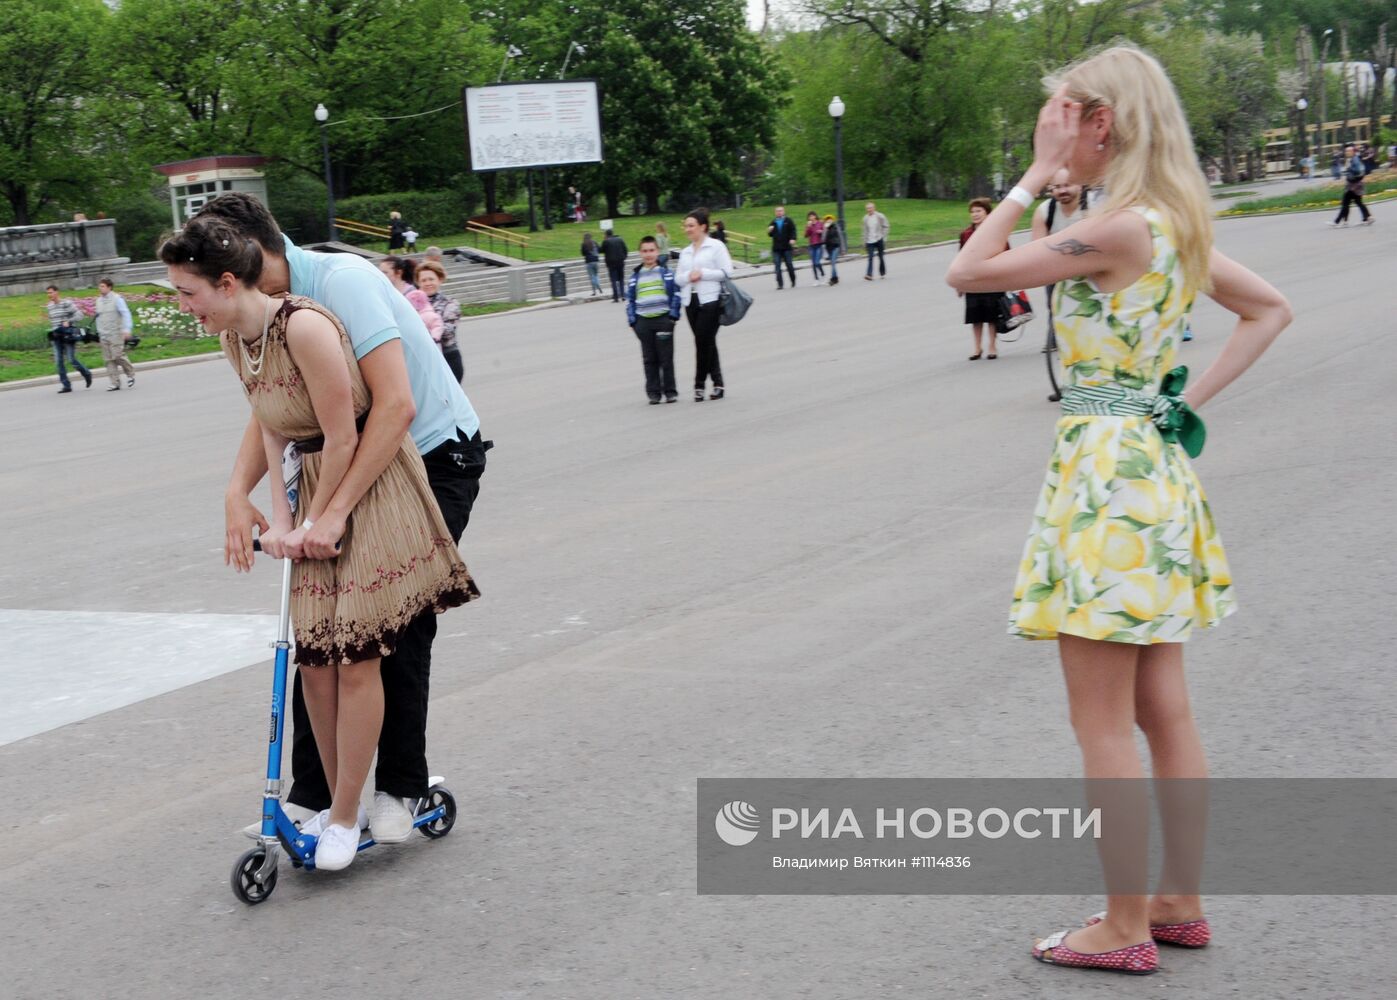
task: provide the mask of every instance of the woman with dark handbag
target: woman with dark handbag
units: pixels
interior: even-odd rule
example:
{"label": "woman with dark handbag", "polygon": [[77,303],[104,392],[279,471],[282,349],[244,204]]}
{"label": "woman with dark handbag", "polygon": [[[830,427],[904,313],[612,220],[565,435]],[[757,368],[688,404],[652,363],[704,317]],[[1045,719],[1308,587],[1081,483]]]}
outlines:
{"label": "woman with dark handbag", "polygon": [[709,235],[708,209],[696,208],[684,218],[683,229],[690,242],[681,252],[675,275],[686,314],[695,339],[696,363],[693,401],[703,401],[705,387],[711,378],[712,390],[709,399],[721,399],[726,395],[716,340],[720,324],[722,306],[720,300],[723,280],[731,276],[733,265],[726,245]]}
{"label": "woman with dark handbag", "polygon": [[[1001,315],[1002,292],[967,292],[962,294],[965,300],[964,322],[972,326],[975,352],[967,360],[975,361],[985,356],[982,347],[982,339],[986,330],[988,334],[988,360],[997,359],[997,345],[996,341]],[[989,198],[980,197],[971,200],[968,207],[972,224],[959,234],[959,244],[962,249],[994,208]]]}

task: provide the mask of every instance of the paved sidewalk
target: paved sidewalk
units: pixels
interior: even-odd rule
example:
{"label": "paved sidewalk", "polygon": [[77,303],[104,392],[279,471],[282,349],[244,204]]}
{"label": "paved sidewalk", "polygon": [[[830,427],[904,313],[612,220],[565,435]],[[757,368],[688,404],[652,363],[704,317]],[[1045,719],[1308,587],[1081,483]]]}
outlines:
{"label": "paved sidewalk", "polygon": [[[270,614],[279,586],[272,564],[240,577],[222,567],[222,490],[248,411],[237,382],[222,364],[151,371],[119,410],[96,392],[59,397],[42,388],[0,394],[5,446],[0,606],[12,615],[146,615],[146,632],[111,632],[108,663],[126,662],[141,700],[75,721],[41,696],[10,691],[43,731],[1,746],[0,969],[16,998],[242,998],[259,991],[305,996],[516,998],[969,998],[1380,997],[1391,992],[1390,898],[1223,897],[1209,901],[1217,943],[1202,953],[1169,951],[1164,974],[1136,982],[1040,966],[1028,958],[1029,937],[1071,925],[1101,906],[1095,897],[709,897],[695,894],[695,795],[699,776],[1073,776],[1080,772],[1053,646],[1005,636],[1009,590],[1054,433],[1036,322],[994,362],[970,363],[958,299],[942,282],[951,246],[890,256],[888,280],[774,292],[755,282],[749,317],[719,336],[729,395],[723,401],[648,407],[637,345],[618,307],[545,310],[472,324],[463,340],[467,387],[496,445],[463,549],[485,597],[442,617],[433,670],[430,758],[460,798],[461,817],[449,838],[373,850],[342,875],[283,871],[274,897],[257,909],[236,902],[225,884],[262,790],[270,670],[265,650],[231,671],[196,678],[179,660],[206,660],[194,642],[176,646],[166,623],[197,629],[202,616]],[[1188,646],[1189,674],[1213,773],[1222,776],[1389,776],[1397,772],[1389,622],[1394,582],[1390,543],[1397,456],[1392,387],[1397,341],[1374,316],[1391,316],[1397,227],[1334,232],[1295,215],[1220,224],[1220,248],[1262,272],[1294,300],[1297,323],[1245,379],[1207,407],[1208,450],[1197,463],[1238,580],[1241,612]],[[65,682],[88,667],[59,619],[6,659]],[[1203,302],[1182,360],[1198,372],[1217,356],[1229,328],[1219,307]],[[680,382],[692,375],[691,338],[680,324]],[[234,647],[210,629],[208,661]]]}

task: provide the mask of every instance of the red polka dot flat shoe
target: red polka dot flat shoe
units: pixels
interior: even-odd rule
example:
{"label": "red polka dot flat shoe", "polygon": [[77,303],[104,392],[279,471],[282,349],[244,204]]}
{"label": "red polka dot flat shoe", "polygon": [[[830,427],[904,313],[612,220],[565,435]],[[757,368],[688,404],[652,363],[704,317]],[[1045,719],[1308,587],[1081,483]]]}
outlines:
{"label": "red polka dot flat shoe", "polygon": [[1048,964],[1115,972],[1131,975],[1149,975],[1158,971],[1158,950],[1154,941],[1148,941],[1108,952],[1091,954],[1078,952],[1063,944],[1070,931],[1060,931],[1038,942],[1031,952],[1033,959]]}
{"label": "red polka dot flat shoe", "polygon": [[[1180,947],[1197,949],[1207,946],[1211,939],[1210,925],[1205,917],[1200,919],[1176,924],[1151,924],[1151,934],[1154,942]],[[1103,920],[1106,914],[1102,911],[1087,919],[1084,926],[1091,926]]]}

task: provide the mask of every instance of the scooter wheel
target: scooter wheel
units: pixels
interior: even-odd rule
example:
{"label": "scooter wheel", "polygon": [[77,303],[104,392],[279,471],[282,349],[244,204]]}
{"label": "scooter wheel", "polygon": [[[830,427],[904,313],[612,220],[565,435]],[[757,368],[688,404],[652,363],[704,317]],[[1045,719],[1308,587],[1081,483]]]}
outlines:
{"label": "scooter wheel", "polygon": [[265,883],[257,883],[255,875],[265,861],[265,848],[257,847],[247,851],[236,862],[232,870],[230,882],[233,893],[243,902],[249,905],[256,905],[266,900],[274,890],[277,882],[277,870],[273,869]]}
{"label": "scooter wheel", "polygon": [[456,800],[450,791],[442,785],[434,785],[429,789],[429,793],[422,808],[422,812],[431,812],[439,807],[443,808],[443,816],[418,828],[422,834],[431,839],[443,837],[453,828],[457,813]]}

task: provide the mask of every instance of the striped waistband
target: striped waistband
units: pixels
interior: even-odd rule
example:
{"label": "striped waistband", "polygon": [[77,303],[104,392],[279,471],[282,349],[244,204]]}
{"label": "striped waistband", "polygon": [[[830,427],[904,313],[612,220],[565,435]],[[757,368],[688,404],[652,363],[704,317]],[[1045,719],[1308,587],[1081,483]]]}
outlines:
{"label": "striped waistband", "polygon": [[1115,384],[1068,387],[1063,391],[1061,399],[1061,411],[1063,415],[1104,415],[1111,416],[1152,415],[1161,399],[1157,394]]}
{"label": "striped waistband", "polygon": [[1062,391],[1061,411],[1064,416],[1096,415],[1107,416],[1148,416],[1165,440],[1179,443],[1190,457],[1197,457],[1203,449],[1206,438],[1206,429],[1201,419],[1192,411],[1182,395],[1188,374],[1187,367],[1179,366],[1167,372],[1156,393],[1117,384],[1073,386]]}

